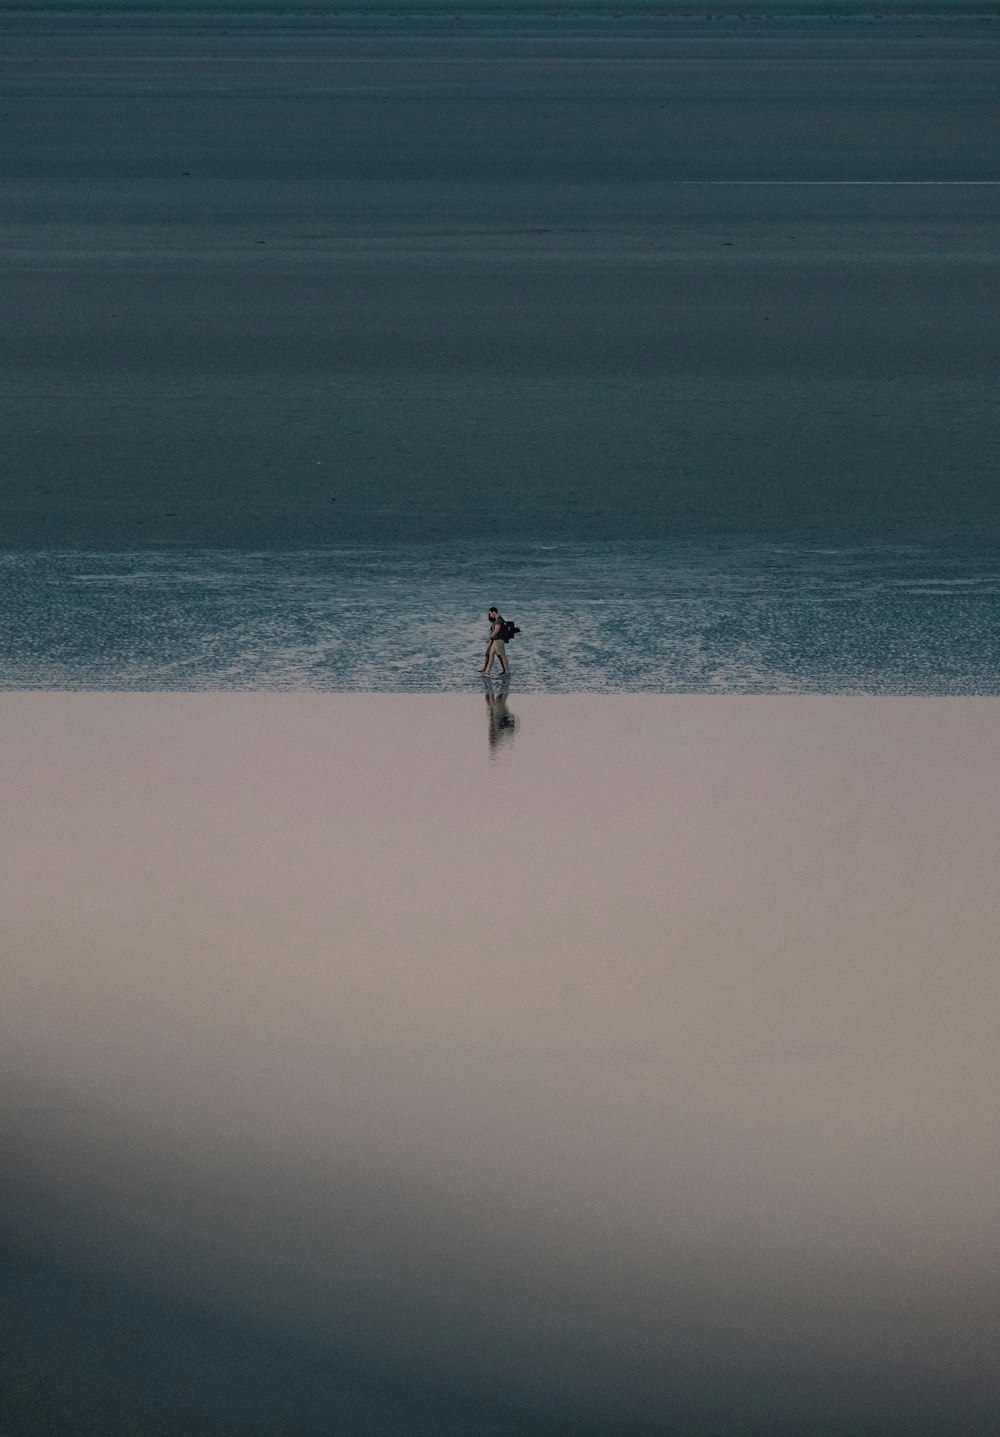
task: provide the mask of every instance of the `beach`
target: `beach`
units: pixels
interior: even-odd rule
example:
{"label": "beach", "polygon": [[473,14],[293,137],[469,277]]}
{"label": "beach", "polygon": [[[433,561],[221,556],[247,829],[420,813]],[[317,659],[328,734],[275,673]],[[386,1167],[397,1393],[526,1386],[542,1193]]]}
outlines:
{"label": "beach", "polygon": [[997,708],[991,700],[508,696],[504,723],[475,695],[5,694],[0,701],[5,736],[0,866],[8,950],[3,1049],[7,1294],[20,1307],[5,1361],[45,1418],[70,1405],[82,1431],[109,1431],[127,1409],[134,1430],[224,1432],[414,1431],[968,1434],[988,1431],[996,1401],[996,1026]]}
{"label": "beach", "polygon": [[[989,1437],[999,1406],[997,1104],[1000,612],[997,403],[1000,23],[981,0],[966,15],[865,13],[862,5],[707,2],[698,16],[580,5],[381,0],[294,15],[267,0],[189,8],[18,0],[0,45],[0,593],[0,909],[3,919],[0,1428],[22,1437]],[[490,603],[518,624],[509,685],[479,679]]]}

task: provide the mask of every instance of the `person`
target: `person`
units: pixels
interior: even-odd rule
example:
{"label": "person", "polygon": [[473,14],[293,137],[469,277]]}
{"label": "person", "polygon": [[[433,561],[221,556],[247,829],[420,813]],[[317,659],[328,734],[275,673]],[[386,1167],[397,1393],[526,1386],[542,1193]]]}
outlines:
{"label": "person", "polygon": [[479,672],[486,677],[491,671],[494,660],[499,659],[504,676],[509,677],[510,672],[505,643],[501,636],[503,623],[502,615],[496,607],[492,606],[488,612],[488,618],[490,625],[490,634],[483,667]]}

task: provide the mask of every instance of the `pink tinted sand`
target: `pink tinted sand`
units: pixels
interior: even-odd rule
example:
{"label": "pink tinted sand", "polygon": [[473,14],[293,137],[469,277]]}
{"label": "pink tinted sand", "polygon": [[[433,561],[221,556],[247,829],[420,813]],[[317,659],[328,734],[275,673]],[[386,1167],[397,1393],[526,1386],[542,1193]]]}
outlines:
{"label": "pink tinted sand", "polygon": [[482,696],[4,694],[0,894],[5,940],[3,1060],[14,1171],[5,1217],[15,1241],[164,1290],[237,1305],[404,1356],[495,1376],[511,1361],[542,1389],[554,1373],[595,1403],[613,1376],[617,1402],[653,1412],[664,1364],[693,1388],[721,1364],[812,1363],[835,1372],[878,1355],[980,1390],[996,1380],[997,1167],[1000,705],[991,700],[522,697],[510,695],[518,728],[493,750]]}

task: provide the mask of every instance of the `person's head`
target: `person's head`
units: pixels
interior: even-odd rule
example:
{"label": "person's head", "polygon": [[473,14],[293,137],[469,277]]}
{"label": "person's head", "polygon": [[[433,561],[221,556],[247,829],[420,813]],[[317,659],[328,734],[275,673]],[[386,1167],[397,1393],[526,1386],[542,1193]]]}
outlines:
{"label": "person's head", "polygon": [[498,609],[493,605],[488,612],[488,616],[491,621],[498,617],[499,613]]}

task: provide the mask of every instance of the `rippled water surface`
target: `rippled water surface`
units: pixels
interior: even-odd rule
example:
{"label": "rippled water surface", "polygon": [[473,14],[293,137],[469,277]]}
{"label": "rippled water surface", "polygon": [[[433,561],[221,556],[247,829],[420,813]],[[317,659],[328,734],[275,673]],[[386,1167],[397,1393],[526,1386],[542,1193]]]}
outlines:
{"label": "rippled water surface", "polygon": [[455,691],[477,685],[489,605],[494,602],[523,629],[510,648],[515,687],[526,692],[920,693],[1000,694],[1000,566],[993,548],[983,543],[870,546],[677,542],[515,546],[427,545],[255,553],[178,548],[133,552],[17,551],[0,556],[6,613],[1,636],[3,689]]}

